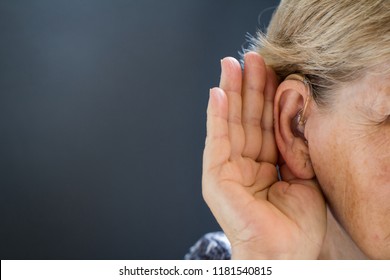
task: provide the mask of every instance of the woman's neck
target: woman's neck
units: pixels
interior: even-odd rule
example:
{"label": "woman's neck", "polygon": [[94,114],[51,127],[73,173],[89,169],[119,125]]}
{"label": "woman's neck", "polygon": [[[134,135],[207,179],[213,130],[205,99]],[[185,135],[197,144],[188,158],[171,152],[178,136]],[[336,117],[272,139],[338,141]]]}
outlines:
{"label": "woman's neck", "polygon": [[321,252],[318,259],[367,259],[367,256],[364,255],[351,238],[348,234],[340,225],[334,217],[332,213],[328,207],[327,212],[327,231]]}

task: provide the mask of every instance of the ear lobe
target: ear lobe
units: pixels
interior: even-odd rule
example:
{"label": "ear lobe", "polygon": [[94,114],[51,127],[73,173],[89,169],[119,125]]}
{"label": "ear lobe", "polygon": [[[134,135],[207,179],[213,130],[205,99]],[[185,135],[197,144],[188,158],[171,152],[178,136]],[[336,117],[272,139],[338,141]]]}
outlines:
{"label": "ear lobe", "polygon": [[[276,92],[274,106],[275,134],[276,142],[280,152],[291,172],[296,177],[302,179],[312,179],[315,175],[310,159],[309,151],[307,142],[304,136],[304,123],[298,120],[299,114],[300,112],[301,114],[306,102],[310,96],[310,92],[308,88],[303,82],[295,80],[284,80],[279,86]],[[302,118],[307,118],[310,114],[309,110],[305,110],[305,116],[300,116]]]}

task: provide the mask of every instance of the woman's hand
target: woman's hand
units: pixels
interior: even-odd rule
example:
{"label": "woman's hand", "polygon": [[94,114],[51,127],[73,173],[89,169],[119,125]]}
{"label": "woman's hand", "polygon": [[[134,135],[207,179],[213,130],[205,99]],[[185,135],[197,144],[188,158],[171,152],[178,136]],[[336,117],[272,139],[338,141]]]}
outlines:
{"label": "woman's hand", "polygon": [[228,57],[221,61],[222,69],[220,87],[211,89],[207,115],[207,135],[203,161],[203,196],[232,245],[232,257],[238,259],[315,259],[319,256],[326,229],[326,206],[316,181],[295,179],[285,164],[281,169],[281,175],[284,181],[279,181],[277,173],[278,152],[275,140],[273,126],[273,103],[277,82],[274,72],[265,66],[263,59],[257,53],[251,52],[245,55],[244,61],[245,65],[243,73],[237,60]]}

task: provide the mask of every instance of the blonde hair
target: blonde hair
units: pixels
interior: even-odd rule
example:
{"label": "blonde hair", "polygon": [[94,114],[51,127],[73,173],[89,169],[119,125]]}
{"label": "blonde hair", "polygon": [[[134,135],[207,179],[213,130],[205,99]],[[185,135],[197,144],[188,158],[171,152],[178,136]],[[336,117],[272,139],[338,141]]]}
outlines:
{"label": "blonde hair", "polygon": [[253,39],[250,49],[258,52],[264,57],[266,64],[273,68],[281,81],[291,73],[300,73],[306,76],[312,85],[313,91],[313,97],[319,105],[328,105],[331,100],[329,92],[334,90],[342,84],[358,79],[371,70],[390,62],[390,0],[282,0],[274,14],[268,27],[266,34],[259,32],[257,38]]}

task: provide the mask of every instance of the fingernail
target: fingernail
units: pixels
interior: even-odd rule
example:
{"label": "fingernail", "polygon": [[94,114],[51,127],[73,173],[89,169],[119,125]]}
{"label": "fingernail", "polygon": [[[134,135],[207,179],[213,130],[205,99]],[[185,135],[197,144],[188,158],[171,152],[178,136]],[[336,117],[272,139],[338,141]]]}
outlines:
{"label": "fingernail", "polygon": [[223,92],[217,87],[212,88],[210,90],[210,94],[214,95],[215,96],[214,98],[218,101],[216,102],[220,102],[221,98],[222,100]]}
{"label": "fingernail", "polygon": [[210,96],[213,95],[215,95],[215,90],[214,89],[216,88],[210,88],[209,92]]}
{"label": "fingernail", "polygon": [[220,65],[221,69],[221,73],[220,73],[222,77],[222,75],[223,71],[224,73],[224,68],[226,68],[222,65],[224,65],[224,60],[226,58],[221,59],[220,61],[221,67]]}

